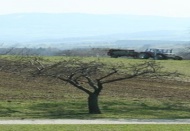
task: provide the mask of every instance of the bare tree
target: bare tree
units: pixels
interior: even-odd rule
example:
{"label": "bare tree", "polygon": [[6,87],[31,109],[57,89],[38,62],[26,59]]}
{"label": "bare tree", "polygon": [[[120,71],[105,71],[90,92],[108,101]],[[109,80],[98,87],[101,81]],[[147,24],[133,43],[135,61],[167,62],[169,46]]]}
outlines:
{"label": "bare tree", "polygon": [[136,77],[148,77],[163,76],[167,76],[170,74],[166,73],[160,73],[161,66],[160,66],[154,61],[146,61],[143,63],[130,65],[127,67],[121,64],[114,66],[108,65],[99,61],[97,61],[85,62],[81,60],[73,59],[63,61],[52,64],[44,64],[38,60],[36,59],[31,61],[31,65],[37,69],[33,72],[33,76],[42,76],[55,78],[63,81],[72,85],[76,88],[82,91],[87,94],[88,94],[88,105],[89,113],[92,114],[100,114],[101,112],[98,103],[98,98],[102,90],[106,84],[111,83]]}

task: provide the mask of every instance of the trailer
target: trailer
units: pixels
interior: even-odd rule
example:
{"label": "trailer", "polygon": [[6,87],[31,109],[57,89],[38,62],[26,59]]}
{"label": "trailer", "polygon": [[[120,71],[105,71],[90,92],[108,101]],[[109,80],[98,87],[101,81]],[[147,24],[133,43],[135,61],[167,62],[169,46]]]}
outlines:
{"label": "trailer", "polygon": [[138,56],[138,52],[135,52],[135,50],[131,50],[117,49],[110,49],[107,53],[107,55],[113,58],[124,57],[125,56],[126,57],[130,57],[137,58]]}

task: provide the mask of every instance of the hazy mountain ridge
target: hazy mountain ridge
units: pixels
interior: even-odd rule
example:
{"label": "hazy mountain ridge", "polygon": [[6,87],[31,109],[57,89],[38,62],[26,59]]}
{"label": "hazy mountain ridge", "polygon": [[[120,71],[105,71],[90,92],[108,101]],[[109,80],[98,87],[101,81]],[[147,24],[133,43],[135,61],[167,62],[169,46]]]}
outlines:
{"label": "hazy mountain ridge", "polygon": [[50,45],[55,44],[64,44],[68,46],[72,43],[76,43],[87,44],[83,46],[94,46],[92,44],[103,43],[111,44],[118,40],[145,40],[184,41],[189,41],[190,37],[188,33],[188,30],[190,26],[190,18],[176,18],[170,17],[148,16],[143,16],[121,15],[103,15],[81,14],[48,14],[32,13],[27,14],[18,14],[4,15],[0,15],[0,43],[20,43],[20,45],[28,43],[29,44],[37,45],[38,44]]}

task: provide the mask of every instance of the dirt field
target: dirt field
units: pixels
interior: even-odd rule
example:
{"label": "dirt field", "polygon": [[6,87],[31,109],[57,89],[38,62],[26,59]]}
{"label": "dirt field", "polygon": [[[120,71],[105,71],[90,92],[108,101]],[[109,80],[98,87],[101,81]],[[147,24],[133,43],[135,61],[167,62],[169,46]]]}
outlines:
{"label": "dirt field", "polygon": [[[54,100],[58,99],[62,99],[66,97],[86,97],[83,92],[82,92],[77,89],[76,89],[70,85],[57,80],[46,78],[23,78],[23,77],[8,73],[0,72],[0,99],[3,100],[13,100],[17,99],[24,100],[22,99],[28,100],[43,99],[47,100],[48,99],[54,99]],[[170,100],[177,100],[188,101],[190,98],[190,83],[188,82],[176,81],[157,80],[135,79],[131,79],[129,80],[121,81],[116,83],[108,84],[106,85],[101,94],[101,96],[109,97],[126,98],[152,98]]]}

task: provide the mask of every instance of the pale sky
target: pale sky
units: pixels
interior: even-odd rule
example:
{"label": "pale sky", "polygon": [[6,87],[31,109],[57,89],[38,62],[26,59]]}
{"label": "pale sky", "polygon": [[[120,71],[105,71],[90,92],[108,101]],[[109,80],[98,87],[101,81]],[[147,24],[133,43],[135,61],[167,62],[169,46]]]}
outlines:
{"label": "pale sky", "polygon": [[0,15],[4,14],[21,13],[75,13],[79,13],[100,14],[120,14],[141,15],[154,15],[161,16],[182,17],[190,17],[190,0],[0,0]]}

